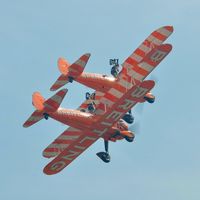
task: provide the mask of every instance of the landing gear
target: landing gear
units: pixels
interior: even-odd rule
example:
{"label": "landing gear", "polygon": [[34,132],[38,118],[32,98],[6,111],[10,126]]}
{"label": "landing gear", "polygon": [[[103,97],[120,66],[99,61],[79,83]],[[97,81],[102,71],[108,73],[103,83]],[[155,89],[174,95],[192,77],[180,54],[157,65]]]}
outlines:
{"label": "landing gear", "polygon": [[43,113],[44,118],[47,120],[48,120],[49,116],[49,114],[45,113]]}
{"label": "landing gear", "polygon": [[131,112],[131,110],[129,110],[129,112],[124,115],[122,119],[128,123],[128,124],[132,124],[134,122],[134,118]]}
{"label": "landing gear", "polygon": [[108,140],[104,140],[105,152],[100,152],[96,154],[100,159],[106,163],[109,163],[111,158],[110,157],[109,153],[108,152]]}

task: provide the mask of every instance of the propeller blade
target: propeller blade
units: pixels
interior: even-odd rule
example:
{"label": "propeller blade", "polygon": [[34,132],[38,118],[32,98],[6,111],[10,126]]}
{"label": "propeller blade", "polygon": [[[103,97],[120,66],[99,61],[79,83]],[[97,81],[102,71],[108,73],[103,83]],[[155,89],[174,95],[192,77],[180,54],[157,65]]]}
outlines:
{"label": "propeller blade", "polygon": [[140,134],[141,132],[141,124],[138,120],[138,122],[136,122],[132,125],[129,127],[129,130],[134,132],[136,134]]}

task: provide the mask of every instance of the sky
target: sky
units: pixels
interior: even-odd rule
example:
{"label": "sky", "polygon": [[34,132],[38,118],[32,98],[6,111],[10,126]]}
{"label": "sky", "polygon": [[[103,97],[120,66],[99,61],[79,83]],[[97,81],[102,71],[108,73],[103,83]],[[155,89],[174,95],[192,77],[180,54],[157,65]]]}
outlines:
{"label": "sky", "polygon": [[[200,71],[198,62],[200,42],[199,38],[200,32],[199,18],[200,2],[196,0],[170,0],[166,1],[158,0],[145,1],[123,0],[84,0],[59,0],[55,1],[39,0],[28,0],[6,1],[0,0],[0,55],[0,95],[1,99],[0,126],[0,149],[1,155],[0,178],[0,199],[5,200],[42,200],[67,199],[96,200],[108,199],[161,200],[177,199],[186,200],[200,200],[200,146],[199,99]],[[42,156],[42,151],[61,133],[65,130],[65,126],[51,119],[42,121],[31,127],[26,129],[21,126],[34,110],[31,103],[31,96],[34,91],[40,91],[46,99],[54,94],[48,90],[59,74],[56,64],[58,57],[64,57],[71,63],[85,53],[91,53],[91,57],[84,71],[106,74],[110,73],[109,58],[118,58],[121,64],[153,30],[165,25],[174,25],[174,32],[166,42],[173,45],[173,50],[151,74],[159,80],[152,92],[157,97],[154,104],[145,104],[142,115],[135,113],[136,120],[140,122],[141,130],[136,136],[135,142],[131,143],[124,141],[110,144],[110,150],[112,161],[108,164],[103,163],[95,154],[103,149],[103,141],[99,140],[83,154],[59,174],[52,176],[44,175],[42,169],[50,161]],[[85,91],[93,91],[75,82],[66,86],[70,90],[62,103],[63,107],[76,109],[85,98]]]}

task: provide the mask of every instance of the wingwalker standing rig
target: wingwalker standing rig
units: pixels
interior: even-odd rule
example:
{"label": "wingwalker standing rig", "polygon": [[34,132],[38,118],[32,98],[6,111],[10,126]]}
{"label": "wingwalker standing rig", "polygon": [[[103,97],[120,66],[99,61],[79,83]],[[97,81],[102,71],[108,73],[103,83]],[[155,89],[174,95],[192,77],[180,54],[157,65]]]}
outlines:
{"label": "wingwalker standing rig", "polygon": [[62,89],[46,101],[39,92],[33,93],[32,100],[33,104],[36,109],[24,124],[23,127],[29,127],[44,118],[47,119],[50,117],[60,122],[69,126],[69,127],[43,151],[43,157],[50,158],[56,157],[44,168],[44,173],[49,175],[58,173],[68,165],[91,145],[100,138],[104,138],[105,152],[100,152],[96,154],[105,162],[110,162],[110,157],[108,149],[109,141],[115,141],[124,139],[131,143],[136,135],[128,129],[127,123],[132,124],[134,120],[130,110],[138,103],[142,103],[146,101],[150,103],[154,102],[155,98],[150,92],[155,84],[152,80],[144,80],[152,71],[169,53],[172,49],[172,45],[162,43],[173,33],[173,26],[164,26],[151,33],[144,41],[125,61],[122,65],[122,71],[119,70],[118,60],[110,60],[110,64],[113,65],[111,71],[112,77],[110,76],[83,72],[84,68],[88,61],[90,54],[85,54],[78,59],[75,63],[70,64],[63,58],[58,58],[58,67],[61,73],[59,77],[49,90],[55,91],[69,82],[76,81],[89,87],[96,91],[92,94],[86,93],[86,99],[77,110],[61,108],[60,105],[67,92],[67,89]]}

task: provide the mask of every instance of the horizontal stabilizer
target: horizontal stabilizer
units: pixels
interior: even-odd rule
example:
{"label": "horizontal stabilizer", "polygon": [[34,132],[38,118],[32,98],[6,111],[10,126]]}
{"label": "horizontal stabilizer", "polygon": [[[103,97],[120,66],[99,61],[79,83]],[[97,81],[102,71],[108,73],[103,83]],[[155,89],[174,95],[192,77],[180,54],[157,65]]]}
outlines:
{"label": "horizontal stabilizer", "polygon": [[67,89],[63,89],[59,91],[54,95],[50,98],[44,102],[44,111],[47,112],[54,112],[58,109],[60,105],[68,90]]}
{"label": "horizontal stabilizer", "polygon": [[83,71],[89,59],[91,54],[87,53],[87,54],[82,55],[76,62],[72,64],[69,68],[68,76],[73,77],[74,79],[80,75]]}
{"label": "horizontal stabilizer", "polygon": [[23,125],[23,127],[28,127],[36,123],[42,119],[43,119],[43,113],[40,111],[36,110],[36,112],[35,110]]}
{"label": "horizontal stabilizer", "polygon": [[53,91],[54,91],[60,88],[69,82],[73,82],[71,81],[76,80],[77,77],[80,76],[84,69],[90,57],[90,54],[88,53],[83,55],[82,55],[76,62],[70,65],[62,58],[61,57],[58,61],[58,67],[60,71],[62,74],[51,87],[50,90]]}
{"label": "horizontal stabilizer", "polygon": [[28,127],[36,123],[42,119],[44,118],[44,113],[53,112],[55,112],[59,107],[68,90],[67,89],[63,89],[57,92],[57,93],[47,100],[45,102],[45,100],[39,92],[37,92],[33,93],[32,100],[34,102],[32,102],[34,106],[36,109],[28,119],[23,125],[23,127]]}

